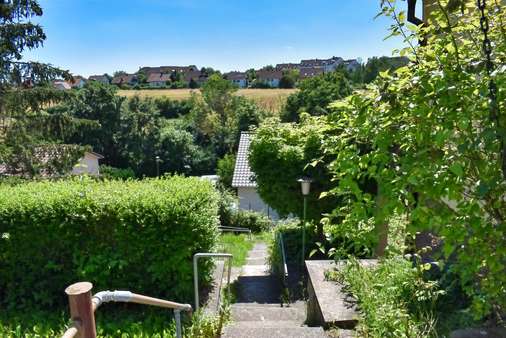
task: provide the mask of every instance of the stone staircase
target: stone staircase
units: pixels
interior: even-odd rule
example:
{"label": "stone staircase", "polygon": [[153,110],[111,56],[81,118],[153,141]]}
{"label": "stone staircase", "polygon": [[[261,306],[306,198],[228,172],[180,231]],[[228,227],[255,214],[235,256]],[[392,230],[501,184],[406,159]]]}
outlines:
{"label": "stone staircase", "polygon": [[237,281],[237,302],[231,306],[232,323],[223,330],[222,337],[231,338],[240,338],[244,337],[253,338],[288,338],[303,337],[314,338],[327,337],[325,333],[321,327],[308,327],[304,325],[306,317],[306,307],[305,302],[299,301],[287,307],[282,307],[280,300],[282,291],[278,278],[271,275],[266,260],[268,256],[266,243],[257,243],[249,253],[246,265],[242,269]]}

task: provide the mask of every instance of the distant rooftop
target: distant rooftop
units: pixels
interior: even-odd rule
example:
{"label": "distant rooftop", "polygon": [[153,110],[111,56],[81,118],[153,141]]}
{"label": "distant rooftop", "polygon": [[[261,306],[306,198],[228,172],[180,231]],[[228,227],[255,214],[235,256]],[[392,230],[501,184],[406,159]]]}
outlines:
{"label": "distant rooftop", "polygon": [[251,170],[248,159],[248,154],[249,150],[251,133],[247,132],[242,132],[240,138],[239,146],[236,160],[234,173],[232,183],[232,187],[236,188],[243,187],[256,187],[256,183],[253,179],[253,173]]}

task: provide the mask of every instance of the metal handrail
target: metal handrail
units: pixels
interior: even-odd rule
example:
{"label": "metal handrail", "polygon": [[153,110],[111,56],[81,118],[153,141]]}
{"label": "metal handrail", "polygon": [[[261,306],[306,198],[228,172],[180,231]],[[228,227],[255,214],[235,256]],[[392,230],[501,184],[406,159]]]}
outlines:
{"label": "metal handrail", "polygon": [[286,285],[286,280],[288,277],[288,270],[286,260],[286,256],[285,251],[283,238],[282,234],[278,232],[278,240],[280,244],[280,246],[282,257],[282,264],[283,276],[283,280],[285,283]]}
{"label": "metal handrail", "polygon": [[219,226],[218,229],[223,232],[229,232],[244,233],[248,233],[248,236],[250,240],[252,237],[252,233],[251,229],[238,227]]}
{"label": "metal handrail", "polygon": [[[230,284],[231,273],[232,265],[232,261],[233,255],[225,253],[198,253],[194,255],[193,260],[194,285],[195,304],[195,308],[198,312],[200,306],[199,301],[198,273],[198,260],[203,257],[212,258],[224,258],[228,259],[228,267],[227,286],[231,285]],[[217,305],[219,309],[221,294],[221,290],[219,290],[218,299],[218,303]]]}
{"label": "metal handrail", "polygon": [[[133,293],[129,291],[102,291],[97,293],[92,297],[91,302],[92,312],[95,312],[103,303],[112,302],[128,302],[165,308],[173,309],[176,323],[176,337],[181,338],[182,336],[181,320],[180,313],[181,311],[192,312],[192,306],[189,304],[183,304]],[[82,323],[78,320],[74,320],[71,326],[67,329],[62,338],[74,338],[79,332],[79,328]]]}

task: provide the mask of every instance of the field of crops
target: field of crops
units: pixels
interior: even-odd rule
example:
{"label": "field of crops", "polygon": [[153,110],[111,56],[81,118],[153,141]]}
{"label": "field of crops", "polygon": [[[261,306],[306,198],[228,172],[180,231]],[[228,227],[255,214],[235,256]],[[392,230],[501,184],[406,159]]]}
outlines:
{"label": "field of crops", "polygon": [[[279,111],[284,104],[288,96],[296,91],[296,89],[239,89],[237,94],[251,99],[264,109],[271,111]],[[199,94],[199,90],[185,89],[152,89],[147,90],[120,90],[119,95],[128,97],[136,95],[143,97],[158,97],[167,96],[173,99],[178,100],[186,99],[190,97],[192,93]]]}

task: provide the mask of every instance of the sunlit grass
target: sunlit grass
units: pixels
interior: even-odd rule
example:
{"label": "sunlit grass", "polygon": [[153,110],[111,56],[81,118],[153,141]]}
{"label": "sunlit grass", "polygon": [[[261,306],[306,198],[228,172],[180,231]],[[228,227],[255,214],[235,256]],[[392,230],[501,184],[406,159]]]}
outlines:
{"label": "sunlit grass", "polygon": [[[284,105],[288,96],[297,91],[297,89],[241,89],[237,91],[237,95],[243,96],[252,100],[264,109],[273,112],[278,112]],[[147,89],[142,90],[119,90],[118,95],[127,97],[131,97],[137,95],[141,97],[163,97],[165,96],[175,100],[181,100],[189,98],[192,93],[199,95],[200,91],[197,89]]]}

